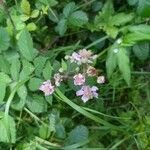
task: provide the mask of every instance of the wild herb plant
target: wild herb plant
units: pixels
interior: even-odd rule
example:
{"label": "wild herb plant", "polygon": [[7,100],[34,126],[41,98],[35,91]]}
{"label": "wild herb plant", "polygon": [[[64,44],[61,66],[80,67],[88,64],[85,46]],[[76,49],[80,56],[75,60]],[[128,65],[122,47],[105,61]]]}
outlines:
{"label": "wild herb plant", "polygon": [[71,0],[35,0],[31,1],[27,0],[0,0],[0,150],[23,150],[76,149],[86,149],[91,148],[95,150],[106,149],[112,150],[116,149],[125,150],[146,150],[150,149],[150,62],[150,4],[149,0]]}

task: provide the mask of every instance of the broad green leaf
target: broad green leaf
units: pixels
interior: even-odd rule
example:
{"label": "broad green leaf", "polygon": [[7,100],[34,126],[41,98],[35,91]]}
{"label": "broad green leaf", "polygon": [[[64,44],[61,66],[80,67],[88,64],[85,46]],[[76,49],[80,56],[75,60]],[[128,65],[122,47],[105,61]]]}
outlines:
{"label": "broad green leaf", "polygon": [[40,77],[42,72],[47,59],[46,57],[40,56],[38,57],[36,57],[33,62],[35,67],[35,75],[39,77]]}
{"label": "broad green leaf", "polygon": [[4,72],[0,72],[0,83],[8,84],[12,81],[10,77],[6,74]]}
{"label": "broad green leaf", "polygon": [[43,70],[43,75],[44,79],[46,79],[47,80],[51,78],[53,68],[52,67],[50,61],[47,61],[47,62],[44,69]]}
{"label": "broad green leaf", "polygon": [[128,56],[125,48],[119,48],[119,50],[117,54],[117,63],[119,67],[119,69],[122,74],[124,79],[128,85],[130,85],[131,75],[130,67],[129,56]]}
{"label": "broad green leaf", "polygon": [[39,135],[42,139],[46,139],[49,138],[51,132],[50,131],[49,127],[47,125],[43,124],[42,126],[41,124],[39,131]]}
{"label": "broad green leaf", "polygon": [[28,0],[22,0],[21,2],[21,6],[22,12],[28,15],[30,15],[30,4]]}
{"label": "broad green leaf", "polygon": [[55,134],[57,138],[61,139],[65,139],[66,137],[66,132],[64,126],[60,123],[55,126],[56,130],[56,133]]}
{"label": "broad green leaf", "polygon": [[88,18],[86,13],[82,11],[76,11],[72,13],[69,18],[69,24],[75,26],[80,27],[88,22]]}
{"label": "broad green leaf", "polygon": [[33,61],[34,58],[37,54],[37,49],[36,51],[33,47],[33,43],[32,38],[30,34],[27,30],[28,29],[24,29],[21,33],[19,37],[18,44],[19,49],[21,53],[27,60],[32,61]]}
{"label": "broad green leaf", "polygon": [[5,56],[0,55],[0,71],[1,71],[8,74],[10,73],[10,65],[8,61],[3,57]]}
{"label": "broad green leaf", "polygon": [[72,15],[70,14],[75,10],[76,6],[74,2],[72,2],[68,3],[65,7],[64,6],[63,13],[66,18],[70,16],[68,15]]}
{"label": "broad green leaf", "polygon": [[80,125],[78,126],[72,130],[69,134],[68,140],[68,144],[73,144],[77,143],[81,141],[87,140],[89,135],[89,132],[86,126],[82,125]]}
{"label": "broad green leaf", "polygon": [[0,117],[0,132],[2,136],[0,136],[0,142],[11,143],[15,143],[16,139],[16,125],[13,118],[10,116],[8,116],[8,122],[6,127],[5,117],[4,119],[4,114],[2,112],[3,116],[1,119]]}
{"label": "broad green leaf", "polygon": [[137,44],[133,47],[133,51],[136,56],[141,60],[144,60],[148,58],[149,56],[150,50],[150,46],[149,42],[142,42]]}
{"label": "broad green leaf", "polygon": [[134,14],[133,13],[127,14],[123,13],[119,13],[114,16],[112,16],[110,23],[112,25],[114,25],[119,26],[129,22],[132,21],[133,17],[134,19]]}
{"label": "broad green leaf", "polygon": [[21,69],[21,64],[19,60],[20,59],[16,59],[12,61],[11,68],[10,69],[11,75],[13,79],[13,80],[18,81],[19,77],[20,67]]}
{"label": "broad green leaf", "polygon": [[26,99],[28,92],[27,94],[27,89],[25,85],[22,85],[17,91],[18,96],[22,99]]}
{"label": "broad green leaf", "polygon": [[130,32],[139,32],[147,34],[150,34],[150,26],[145,24],[141,24],[139,25],[131,26],[128,28]]}
{"label": "broad green leaf", "polygon": [[11,104],[11,108],[15,109],[13,110],[21,111],[25,105],[26,104],[26,100],[28,99],[24,98],[22,99],[17,99],[13,100],[13,103]]}
{"label": "broad green leaf", "polygon": [[113,50],[116,48],[112,48],[110,49],[109,49],[106,61],[106,65],[107,73],[108,78],[110,78],[117,66],[117,59],[116,52],[115,54]]}
{"label": "broad green leaf", "polygon": [[0,52],[8,49],[10,44],[9,42],[10,40],[9,34],[8,34],[6,29],[2,27],[0,27]]}
{"label": "broad green leaf", "polygon": [[35,31],[37,28],[36,24],[32,22],[33,23],[29,23],[27,26],[27,29],[30,31]]}
{"label": "broad green leaf", "polygon": [[56,29],[56,30],[62,37],[64,35],[67,30],[67,19],[63,19],[65,18],[61,19],[58,23],[58,24],[55,29]]}
{"label": "broad green leaf", "polygon": [[35,68],[30,62],[24,59],[22,61],[22,67],[23,65],[22,69],[23,68],[20,74],[20,79],[24,79],[29,77],[29,74],[30,76],[33,72]]}
{"label": "broad green leaf", "polygon": [[42,85],[43,82],[44,81],[38,78],[31,78],[29,81],[29,82],[28,86],[31,91],[37,91],[39,89],[40,85]]}
{"label": "broad green leaf", "polygon": [[40,0],[38,1],[45,5],[47,5],[51,7],[52,7],[58,4],[59,3],[55,0]]}
{"label": "broad green leaf", "polygon": [[33,10],[31,14],[31,18],[37,18],[40,12],[38,11],[40,10]]}
{"label": "broad green leaf", "polygon": [[146,18],[150,17],[150,1],[148,0],[139,0],[137,11],[139,15],[140,14],[142,17],[148,17]]}
{"label": "broad green leaf", "polygon": [[4,83],[0,83],[0,105],[2,101],[3,103],[4,97],[5,99],[6,88],[6,84]]}
{"label": "broad green leaf", "polygon": [[31,111],[35,113],[40,113],[48,111],[47,110],[47,104],[45,100],[42,96],[36,95],[31,96],[33,97],[29,96],[27,98],[27,103],[26,101],[27,106]]}

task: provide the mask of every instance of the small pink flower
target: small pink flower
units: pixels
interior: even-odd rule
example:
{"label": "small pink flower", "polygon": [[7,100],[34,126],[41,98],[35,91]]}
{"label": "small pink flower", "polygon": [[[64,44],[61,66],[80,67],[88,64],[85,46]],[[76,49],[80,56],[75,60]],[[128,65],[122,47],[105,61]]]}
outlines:
{"label": "small pink flower", "polygon": [[60,86],[60,81],[61,83],[63,76],[59,74],[61,73],[55,73],[57,74],[54,74],[55,85],[58,86]]}
{"label": "small pink flower", "polygon": [[74,62],[77,63],[80,61],[81,57],[78,53],[74,52],[70,57],[71,64],[72,63]]}
{"label": "small pink flower", "polygon": [[103,76],[99,76],[97,79],[97,83],[101,84],[105,83],[105,77]]}
{"label": "small pink flower", "polygon": [[54,86],[52,85],[50,80],[48,80],[44,82],[43,83],[40,87],[39,90],[43,91],[45,94],[45,96],[47,96],[51,95],[54,91]]}
{"label": "small pink flower", "polygon": [[85,81],[85,76],[80,73],[78,74],[73,77],[74,79],[74,84],[77,85],[82,85]]}
{"label": "small pink flower", "polygon": [[88,77],[89,76],[96,76],[97,75],[97,71],[94,67],[90,66],[89,66],[87,70]]}
{"label": "small pink flower", "polygon": [[82,96],[81,99],[82,99],[84,103],[91,99],[95,98],[93,97],[98,98],[98,93],[97,92],[98,88],[95,86],[89,87],[91,86],[82,86],[82,88],[78,91],[76,93],[77,96]]}

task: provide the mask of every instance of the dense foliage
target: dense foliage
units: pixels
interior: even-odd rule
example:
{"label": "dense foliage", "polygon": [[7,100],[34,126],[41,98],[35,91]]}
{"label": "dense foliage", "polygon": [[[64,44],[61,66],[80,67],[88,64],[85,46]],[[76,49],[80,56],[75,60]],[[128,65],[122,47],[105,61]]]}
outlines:
{"label": "dense foliage", "polygon": [[[150,61],[150,0],[144,0],[61,0],[0,0],[0,150],[7,150],[11,149],[18,150],[32,150],[67,149],[69,150],[81,148],[105,149],[138,150],[146,150],[150,149]],[[85,80],[81,74],[75,75],[74,78],[69,78],[63,82],[51,93],[45,96],[39,89],[44,81],[51,80],[56,73],[65,71],[75,73],[79,71],[78,65],[73,67],[71,62],[65,59],[68,55],[71,59],[75,53],[84,49],[91,50],[92,54],[97,54],[97,58],[94,60],[93,65],[99,74],[105,76],[105,84],[98,84],[90,78],[88,82],[92,85],[96,84],[96,92],[88,99],[78,97],[75,93],[78,89],[77,85],[81,85]],[[74,80],[80,76],[83,80],[78,83]],[[80,96],[85,94],[80,92]]]}

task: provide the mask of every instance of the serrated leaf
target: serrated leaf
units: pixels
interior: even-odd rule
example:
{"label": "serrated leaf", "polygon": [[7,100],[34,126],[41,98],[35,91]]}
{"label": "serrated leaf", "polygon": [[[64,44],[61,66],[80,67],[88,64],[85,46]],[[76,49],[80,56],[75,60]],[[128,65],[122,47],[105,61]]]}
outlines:
{"label": "serrated leaf", "polygon": [[28,92],[27,94],[27,89],[25,85],[22,85],[17,91],[18,96],[22,99],[26,99]]}
{"label": "serrated leaf", "polygon": [[27,106],[32,112],[36,113],[40,113],[48,111],[47,110],[47,104],[45,100],[42,96],[36,95],[32,96],[31,98],[31,96],[29,97],[28,95],[27,100],[26,104],[27,102]]}
{"label": "serrated leaf", "polygon": [[18,81],[19,77],[20,67],[21,69],[21,64],[19,60],[20,59],[16,59],[12,61],[11,68],[10,69],[11,75],[13,79],[13,80]]}
{"label": "serrated leaf", "polygon": [[2,101],[3,102],[5,96],[6,90],[6,84],[4,83],[0,83],[0,105]]}
{"label": "serrated leaf", "polygon": [[6,29],[2,27],[0,27],[0,52],[8,49],[10,44],[9,41],[10,43],[10,39],[9,34],[8,34]]}
{"label": "serrated leaf", "polygon": [[119,26],[129,22],[134,18],[134,14],[133,13],[127,14],[123,13],[119,13],[117,14],[111,18],[110,24],[113,25]]}
{"label": "serrated leaf", "polygon": [[63,19],[65,18],[61,19],[58,23],[58,24],[55,29],[56,29],[56,30],[62,37],[64,35],[67,30],[67,19]]}
{"label": "serrated leaf", "polygon": [[10,77],[6,74],[4,72],[0,72],[0,83],[8,84],[12,81]]}
{"label": "serrated leaf", "polygon": [[141,60],[145,60],[149,57],[149,53],[150,47],[149,42],[143,42],[139,43],[135,45],[134,44],[133,50],[134,54]]}
{"label": "serrated leaf", "polygon": [[30,31],[35,31],[37,28],[36,24],[32,22],[32,23],[27,24],[27,29]]}
{"label": "serrated leaf", "polygon": [[30,2],[29,4],[28,0],[22,0],[21,2],[21,6],[22,12],[28,15],[30,15]]}
{"label": "serrated leaf", "polygon": [[76,6],[74,2],[72,2],[68,3],[65,7],[64,6],[63,13],[66,18],[70,16],[68,15],[72,15],[70,14],[75,10]]}
{"label": "serrated leaf", "polygon": [[16,125],[13,118],[9,116],[8,115],[8,120],[7,124],[8,126],[7,127],[9,128],[6,128],[6,124],[5,120],[4,115],[5,114],[1,113],[3,115],[1,119],[0,117],[0,131],[1,135],[2,135],[4,136],[0,136],[0,142],[11,143],[15,143],[16,139]]}
{"label": "serrated leaf", "polygon": [[60,139],[65,139],[66,137],[66,132],[64,126],[60,123],[55,126],[56,130],[56,137]]}
{"label": "serrated leaf", "polygon": [[33,62],[35,67],[35,75],[39,77],[40,77],[42,72],[47,59],[46,57],[40,56],[38,57],[36,57]]}
{"label": "serrated leaf", "polygon": [[107,74],[108,78],[110,78],[117,66],[117,57],[113,50],[113,48],[112,48],[110,49],[109,49],[107,58],[106,63]]}
{"label": "serrated leaf", "polygon": [[146,17],[146,18],[150,17],[150,1],[148,0],[139,0],[137,11],[142,17]]}
{"label": "serrated leaf", "polygon": [[31,14],[31,18],[37,18],[40,12],[38,11],[40,10],[33,10]]}
{"label": "serrated leaf", "polygon": [[32,61],[37,54],[38,53],[37,50],[36,51],[33,47],[33,43],[32,38],[30,34],[27,30],[28,29],[24,29],[21,33],[19,37],[18,44],[18,45],[20,52],[27,60]]}
{"label": "serrated leaf", "polygon": [[130,67],[129,56],[128,56],[125,48],[120,48],[117,54],[117,63],[119,67],[119,69],[122,74],[124,79],[128,85],[130,85],[131,75]]}
{"label": "serrated leaf", "polygon": [[88,136],[89,132],[86,126],[82,125],[80,125],[78,126],[69,133],[68,142],[70,144],[74,144],[88,139]]}
{"label": "serrated leaf", "polygon": [[46,64],[44,69],[43,70],[43,75],[44,79],[48,80],[49,79],[51,78],[53,68],[52,67],[50,62],[49,60]]}
{"label": "serrated leaf", "polygon": [[38,78],[31,78],[29,81],[29,82],[28,86],[31,91],[37,91],[39,89],[40,85],[42,85],[43,82],[44,81]]}
{"label": "serrated leaf", "polygon": [[75,26],[80,27],[88,22],[88,18],[86,13],[82,11],[77,11],[75,12],[74,12],[70,15],[69,20],[69,24]]}
{"label": "serrated leaf", "polygon": [[20,79],[22,80],[29,77],[29,74],[30,76],[33,72],[35,68],[30,62],[24,59],[22,61],[22,67],[23,65],[22,69],[23,68],[20,74]]}
{"label": "serrated leaf", "polygon": [[0,71],[5,72],[3,73],[9,74],[10,72],[10,65],[8,61],[3,57],[5,56],[0,55]]}

